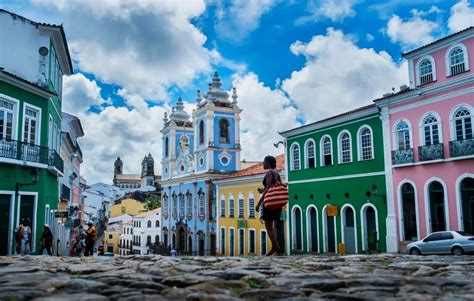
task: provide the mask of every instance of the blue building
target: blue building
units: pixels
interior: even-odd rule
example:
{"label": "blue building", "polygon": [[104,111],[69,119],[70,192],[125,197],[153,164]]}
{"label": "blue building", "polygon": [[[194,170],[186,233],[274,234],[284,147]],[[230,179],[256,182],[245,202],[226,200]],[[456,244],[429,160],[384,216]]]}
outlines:
{"label": "blue building", "polygon": [[205,255],[215,255],[216,249],[216,188],[215,181],[236,170],[240,170],[240,131],[239,126],[241,109],[237,105],[237,95],[234,87],[231,94],[221,89],[222,83],[216,71],[204,97],[197,91],[196,107],[191,116],[185,111],[183,102],[180,97],[169,116],[165,113],[163,130],[161,130],[163,150],[162,154],[162,226],[162,239],[164,243],[182,253]]}

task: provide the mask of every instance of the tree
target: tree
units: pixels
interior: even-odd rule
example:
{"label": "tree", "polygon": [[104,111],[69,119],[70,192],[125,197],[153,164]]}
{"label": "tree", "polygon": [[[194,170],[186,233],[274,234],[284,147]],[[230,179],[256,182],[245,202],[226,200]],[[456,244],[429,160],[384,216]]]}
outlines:
{"label": "tree", "polygon": [[145,203],[144,208],[149,211],[149,210],[153,210],[157,208],[161,207],[161,203],[157,196],[150,196],[148,198],[147,196]]}

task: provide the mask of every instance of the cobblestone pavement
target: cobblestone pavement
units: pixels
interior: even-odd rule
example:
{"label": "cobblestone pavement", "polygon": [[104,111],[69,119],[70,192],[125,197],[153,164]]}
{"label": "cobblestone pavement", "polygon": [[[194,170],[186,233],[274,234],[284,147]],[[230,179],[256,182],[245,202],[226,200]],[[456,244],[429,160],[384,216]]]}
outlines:
{"label": "cobblestone pavement", "polygon": [[42,256],[0,257],[0,300],[197,300],[272,300],[276,299],[297,300],[331,299],[348,300],[375,299],[474,300],[474,257],[468,256],[416,256],[384,254],[379,255],[264,257],[243,258],[237,257],[175,257],[147,256],[75,258],[63,258]]}

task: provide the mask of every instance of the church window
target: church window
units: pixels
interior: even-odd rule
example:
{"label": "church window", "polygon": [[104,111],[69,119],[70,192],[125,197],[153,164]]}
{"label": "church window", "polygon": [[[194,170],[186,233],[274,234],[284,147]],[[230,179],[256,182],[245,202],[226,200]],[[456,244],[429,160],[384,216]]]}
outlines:
{"label": "church window", "polygon": [[185,214],[185,201],[184,194],[182,193],[180,193],[179,198],[180,207],[179,210],[179,216],[182,220],[184,218]]}
{"label": "church window", "polygon": [[205,194],[201,189],[198,193],[199,209],[199,215],[202,219],[205,215]]}
{"label": "church window", "polygon": [[199,144],[203,144],[204,142],[204,122],[201,120],[199,123]]}
{"label": "church window", "polygon": [[192,219],[192,194],[189,190],[186,194],[187,208],[187,215],[188,219]]}
{"label": "church window", "polygon": [[221,119],[219,122],[219,130],[220,128],[219,141],[220,143],[224,143],[226,144],[230,143],[230,142],[229,121],[226,119]]}
{"label": "church window", "polygon": [[172,210],[173,214],[172,212],[172,215],[175,220],[177,217],[177,206],[178,208],[177,199],[177,195],[174,193],[172,196],[173,203],[172,206],[173,207]]}
{"label": "church window", "polygon": [[168,157],[169,155],[169,140],[167,136],[165,139],[165,157]]}
{"label": "church window", "polygon": [[168,212],[169,208],[168,203],[168,197],[165,193],[163,196],[163,216],[166,220],[168,217]]}

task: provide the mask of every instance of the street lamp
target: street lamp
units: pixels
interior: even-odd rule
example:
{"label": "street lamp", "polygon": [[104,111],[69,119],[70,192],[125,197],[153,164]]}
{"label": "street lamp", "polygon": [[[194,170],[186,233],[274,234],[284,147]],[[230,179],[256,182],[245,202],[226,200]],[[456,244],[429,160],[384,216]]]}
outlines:
{"label": "street lamp", "polygon": [[18,197],[21,186],[26,186],[35,185],[38,183],[39,179],[39,170],[36,168],[35,168],[31,170],[32,183],[18,183],[17,181],[15,188],[15,193],[16,197]]}

